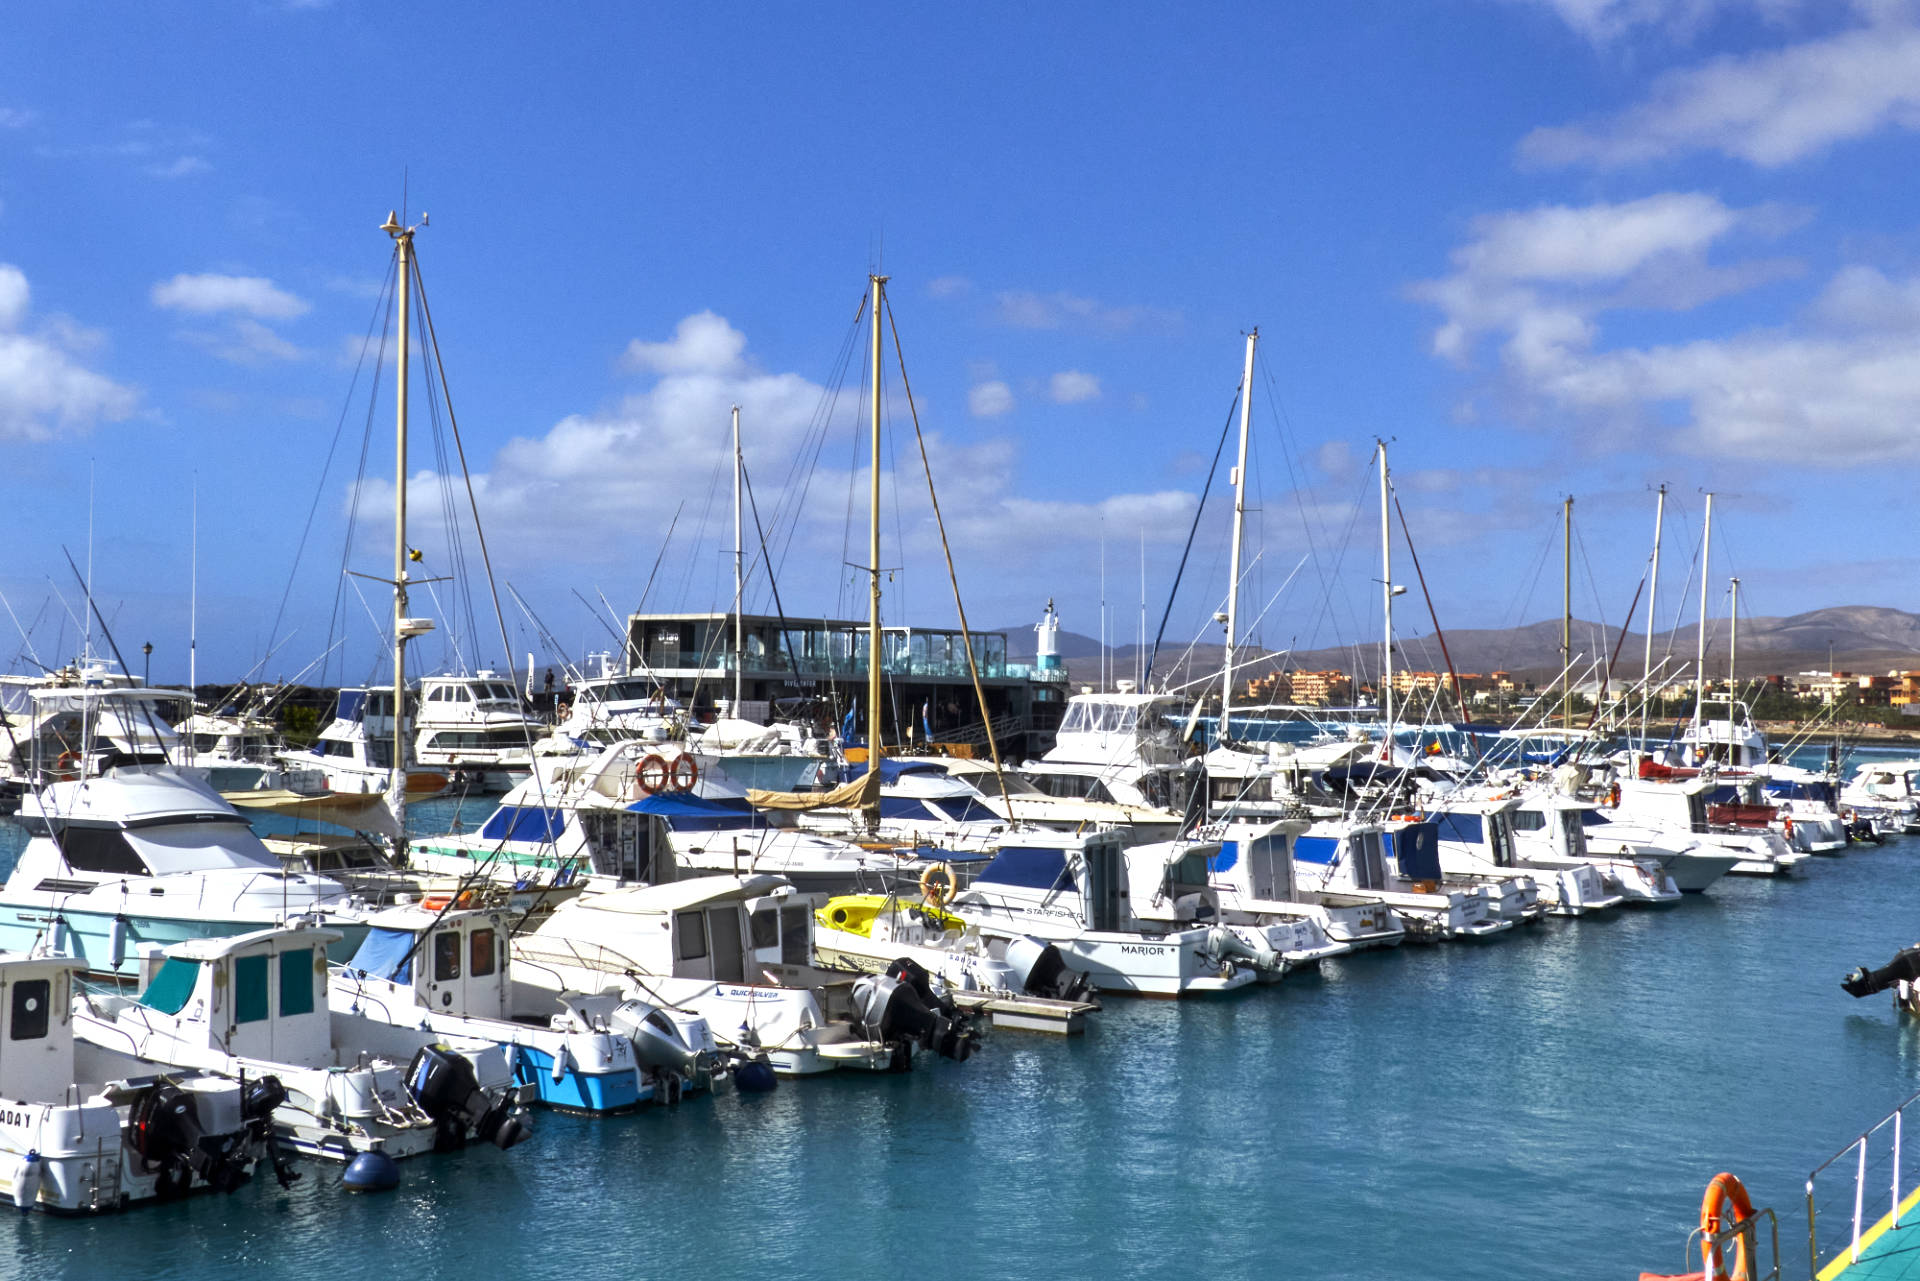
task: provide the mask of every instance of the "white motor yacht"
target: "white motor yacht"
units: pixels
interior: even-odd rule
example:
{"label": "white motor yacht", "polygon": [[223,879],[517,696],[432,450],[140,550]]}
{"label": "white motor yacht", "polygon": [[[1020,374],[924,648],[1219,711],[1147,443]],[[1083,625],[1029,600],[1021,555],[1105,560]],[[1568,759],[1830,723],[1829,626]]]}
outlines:
{"label": "white motor yacht", "polygon": [[[1557,858],[1549,851],[1532,850],[1517,842],[1513,818],[1520,802],[1511,797],[1450,794],[1429,798],[1422,806],[1423,817],[1434,825],[1441,868],[1448,878],[1502,882],[1525,872],[1535,880],[1542,903],[1551,915],[1578,916],[1619,906],[1624,896],[1620,891],[1610,892],[1600,867],[1583,858]],[[1650,878],[1639,866],[1631,866],[1631,878],[1637,883]]]}
{"label": "white motor yacht", "polygon": [[[310,748],[287,748],[276,757],[287,768],[323,778],[326,791],[353,793],[387,793],[393,776],[393,693],[388,689],[343,688],[338,692],[334,716]],[[418,768],[411,759],[406,764],[407,797],[422,800],[445,793],[452,783],[446,773]]]}
{"label": "white motor yacht", "polygon": [[423,768],[450,773],[468,793],[502,793],[531,774],[533,744],[547,735],[546,726],[527,713],[511,681],[484,670],[472,676],[425,677],[419,684],[414,722],[413,757]]}

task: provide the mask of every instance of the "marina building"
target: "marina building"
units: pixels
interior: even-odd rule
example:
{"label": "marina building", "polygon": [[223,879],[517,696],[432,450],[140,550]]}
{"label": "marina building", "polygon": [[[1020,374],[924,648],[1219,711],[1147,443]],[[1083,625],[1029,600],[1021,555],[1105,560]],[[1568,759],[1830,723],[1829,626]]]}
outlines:
{"label": "marina building", "polygon": [[[733,714],[764,722],[771,715],[801,716],[838,726],[856,707],[855,734],[864,729],[870,631],[864,621],[745,614],[737,655],[733,615],[725,613],[644,613],[629,619],[628,655],[631,671],[654,679],[664,693],[703,718],[720,713],[733,698],[736,669],[740,675],[741,705]],[[967,640],[959,630],[888,626],[882,629],[882,719],[891,744],[941,743],[984,751],[986,736],[970,670]],[[1043,654],[1035,664],[1009,662],[1006,632],[973,632],[969,638],[988,712],[1003,755],[1037,754],[1050,745],[1069,693],[1066,669]]]}

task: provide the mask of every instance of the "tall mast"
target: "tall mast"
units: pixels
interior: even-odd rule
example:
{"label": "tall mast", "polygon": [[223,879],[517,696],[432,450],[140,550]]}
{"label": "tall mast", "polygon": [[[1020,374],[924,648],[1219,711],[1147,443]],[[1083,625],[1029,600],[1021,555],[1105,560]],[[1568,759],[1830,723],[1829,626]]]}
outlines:
{"label": "tall mast", "polygon": [[1563,614],[1560,654],[1563,666],[1562,682],[1563,728],[1569,731],[1573,728],[1573,711],[1571,701],[1571,517],[1574,499],[1570,495],[1564,500],[1563,519]]}
{"label": "tall mast", "polygon": [[407,496],[410,309],[413,229],[402,227],[392,211],[382,228],[395,240],[398,257],[398,333],[395,511],[395,557],[393,615],[393,737],[389,797],[400,833],[397,842],[399,852],[404,854],[406,813],[406,762],[405,715],[406,683],[405,653],[408,600]]}
{"label": "tall mast", "polygon": [[1146,692],[1146,676],[1144,668],[1146,657],[1147,602],[1146,595],[1146,565],[1144,549],[1144,525],[1139,530],[1139,553],[1140,589],[1138,643],[1135,662],[1136,688],[1142,693]]}
{"label": "tall mast", "polygon": [[[1730,639],[1728,681],[1728,708],[1729,752],[1731,753],[1732,734],[1734,726],[1734,698],[1737,687],[1735,683],[1735,663],[1737,656],[1738,610],[1738,593],[1740,582],[1739,577],[1731,577],[1730,582]],[[1728,764],[1733,763],[1730,756]]]}
{"label": "tall mast", "polygon": [[1656,616],[1655,612],[1666,487],[1663,483],[1657,492],[1656,514],[1643,661],[1643,678],[1642,709],[1640,730],[1641,750],[1645,752],[1648,729],[1648,709],[1653,693],[1651,655]]}
{"label": "tall mast", "polygon": [[[872,355],[871,388],[870,536],[869,541],[870,597],[868,706],[868,769],[877,779],[882,755],[882,718],[881,714],[882,662],[880,540],[881,373],[881,314],[887,277],[870,274],[871,344]],[[873,801],[867,812],[870,827],[878,823],[878,790],[872,790]]]}
{"label": "tall mast", "polygon": [[189,649],[189,706],[197,710],[196,692],[197,688],[197,472],[193,482],[190,528],[190,626]]}
{"label": "tall mast", "polygon": [[1380,439],[1377,443],[1378,451],[1381,507],[1382,569],[1384,633],[1381,699],[1383,730],[1383,759],[1391,761],[1393,738],[1393,676],[1392,653],[1393,634],[1392,607],[1394,595],[1391,566],[1391,545],[1388,514],[1389,492],[1389,469],[1386,442]]}
{"label": "tall mast", "polygon": [[736,719],[742,715],[744,649],[743,616],[742,470],[743,466],[740,436],[740,406],[734,405],[731,413],[734,463],[733,476],[734,536],[734,696],[732,714]]}
{"label": "tall mast", "polygon": [[1709,491],[1706,495],[1701,570],[1700,610],[1696,665],[1696,705],[1693,719],[1696,724],[1700,721],[1706,688],[1705,662],[1708,601],[1708,579],[1713,493]]}
{"label": "tall mast", "polygon": [[1234,492],[1234,502],[1223,670],[1222,707],[1217,741],[1223,744],[1229,740],[1230,710],[1232,700],[1237,632],[1237,601],[1241,570],[1245,476],[1248,450],[1252,380],[1258,327],[1247,333],[1240,401],[1240,425],[1236,464],[1231,475]]}

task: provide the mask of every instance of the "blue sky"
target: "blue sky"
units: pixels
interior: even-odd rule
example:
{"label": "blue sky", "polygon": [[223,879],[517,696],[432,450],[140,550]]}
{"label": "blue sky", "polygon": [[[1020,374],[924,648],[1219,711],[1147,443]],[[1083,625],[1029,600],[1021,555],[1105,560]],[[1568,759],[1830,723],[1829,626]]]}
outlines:
{"label": "blue sky", "polygon": [[[45,7],[13,13],[0,55],[0,438],[13,514],[0,586],[45,661],[74,645],[52,585],[78,610],[60,547],[84,559],[92,474],[96,592],[124,648],[152,641],[155,679],[185,676],[192,494],[198,489],[201,674],[237,677],[279,643],[268,672],[291,675],[345,634],[334,676],[373,675],[376,643],[365,609],[331,619],[367,401],[353,371],[391,250],[376,226],[407,190],[451,385],[495,560],[574,656],[607,636],[572,592],[634,604],[684,502],[649,608],[726,607],[725,409],[738,401],[763,516],[781,512],[781,597],[792,614],[858,612],[846,571],[858,374],[850,373],[802,504],[796,467],[871,266],[885,270],[975,625],[1025,621],[1052,595],[1073,630],[1096,633],[1103,538],[1113,634],[1136,634],[1142,538],[1156,620],[1240,372],[1242,331],[1258,325],[1250,598],[1269,646],[1329,644],[1373,635],[1378,531],[1366,461],[1375,435],[1391,438],[1399,489],[1445,626],[1504,626],[1555,614],[1558,499],[1577,497],[1577,610],[1618,622],[1644,569],[1656,483],[1675,493],[1659,620],[1669,626],[1698,536],[1701,489],[1720,491],[1713,579],[1739,572],[1750,614],[1910,601],[1906,511],[1920,399],[1920,223],[1912,212],[1920,90],[1920,12],[1899,0],[1353,0],[1349,3],[800,8],[429,6],[406,10],[335,4]],[[891,458],[901,483],[886,520],[892,617],[938,626],[953,616],[898,387],[889,393]],[[1209,507],[1169,634],[1184,644],[1225,594],[1225,505]],[[370,522],[344,563],[367,573],[389,568],[390,407],[381,401],[362,500]],[[430,568],[448,568],[436,479],[410,485]],[[461,638],[468,661],[500,660],[492,628]],[[552,657],[509,604],[513,649]],[[344,415],[343,463],[319,475]],[[318,512],[297,576],[301,525]]]}

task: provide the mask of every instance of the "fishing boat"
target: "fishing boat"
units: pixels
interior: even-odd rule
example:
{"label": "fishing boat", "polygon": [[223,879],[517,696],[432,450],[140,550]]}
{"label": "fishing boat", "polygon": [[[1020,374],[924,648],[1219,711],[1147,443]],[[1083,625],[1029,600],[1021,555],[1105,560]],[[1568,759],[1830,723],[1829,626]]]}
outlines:
{"label": "fishing boat", "polygon": [[396,779],[395,761],[400,760],[407,797],[424,800],[449,792],[453,781],[446,772],[417,768],[409,751],[395,756],[394,696],[389,690],[342,687],[338,692],[333,716],[309,748],[285,748],[275,755],[281,765],[303,777],[322,779],[325,790],[337,793],[387,794]]}
{"label": "fishing boat", "polygon": [[721,1048],[752,1058],[765,1057],[778,1075],[805,1076],[843,1068],[882,1072],[908,1070],[918,1048],[961,1060],[971,1054],[972,1030],[890,987],[883,995],[900,1000],[897,1008],[871,1006],[879,975],[856,979],[815,968],[813,957],[813,911],[820,904],[775,876],[703,876],[659,885],[618,889],[565,902],[537,927],[512,938],[514,1002],[517,1009],[539,1009],[570,992],[609,996],[697,1014],[706,1020]]}
{"label": "fishing boat", "polygon": [[987,1014],[995,1026],[1069,1034],[1082,1032],[1088,1014],[1098,1009],[1088,975],[1068,967],[1058,948],[1034,938],[988,938],[941,907],[946,895],[937,890],[913,899],[896,894],[847,895],[831,898],[815,910],[814,957],[824,968],[885,975],[902,959],[911,961],[948,988],[958,1006]]}
{"label": "fishing boat", "polygon": [[1230,991],[1285,972],[1286,960],[1270,948],[1253,945],[1217,920],[1219,906],[1210,885],[1206,862],[1218,844],[1166,844],[1135,860],[1117,832],[1073,835],[1032,831],[1002,845],[984,869],[953,897],[949,912],[988,939],[1034,938],[1057,946],[1069,966],[1087,973],[1097,991],[1174,997]]}
{"label": "fishing boat", "polygon": [[211,784],[221,792],[283,789],[312,792],[325,789],[325,778],[318,769],[291,769],[279,757],[288,748],[275,724],[265,717],[230,708],[218,713],[196,713],[175,725],[183,750],[179,763],[206,771]]}
{"label": "fishing boat", "polygon": [[[1523,854],[1516,839],[1515,815],[1520,803],[1514,797],[1476,797],[1468,795],[1433,798],[1423,805],[1422,816],[1434,825],[1441,868],[1449,879],[1465,878],[1469,884],[1482,879],[1499,884],[1526,871],[1538,886],[1540,899],[1550,915],[1579,916],[1616,907],[1624,900],[1621,892],[1609,893],[1600,868],[1579,857],[1557,863],[1550,854],[1533,857],[1531,850]],[[1636,884],[1647,877],[1637,865],[1631,869]],[[1670,893],[1677,900],[1677,888]]]}
{"label": "fishing boat", "polygon": [[1391,908],[1406,925],[1408,937],[1425,941],[1448,939],[1482,939],[1512,928],[1515,920],[1496,916],[1484,886],[1445,886],[1436,842],[1401,845],[1391,861],[1386,851],[1386,826],[1361,818],[1340,818],[1314,820],[1306,833],[1293,841],[1293,864],[1297,887],[1332,904]]}
{"label": "fishing boat", "polygon": [[1398,946],[1406,937],[1407,926],[1392,908],[1380,902],[1328,902],[1320,893],[1301,889],[1293,865],[1293,841],[1310,826],[1305,818],[1229,809],[1225,816],[1199,829],[1198,834],[1218,841],[1218,850],[1208,860],[1209,882],[1219,897],[1222,922],[1265,927],[1297,922],[1311,926],[1295,949],[1280,948],[1293,965],[1309,964],[1342,951]]}
{"label": "fishing boat", "polygon": [[231,1192],[248,1182],[258,1162],[269,1158],[283,1186],[296,1177],[277,1149],[270,1116],[284,1093],[276,1078],[257,1076],[244,1082],[205,1072],[101,1072],[75,1040],[72,989],[81,966],[71,958],[0,953],[0,1019],[4,1019],[4,1054],[0,1054],[0,1173],[7,1201],[19,1208],[60,1215],[100,1214],[199,1192]]}
{"label": "fishing boat", "polygon": [[450,902],[432,907],[404,905],[379,913],[354,958],[331,972],[327,997],[338,1029],[346,1041],[398,1059],[414,1053],[421,1032],[508,1047],[516,1084],[533,1091],[536,1102],[562,1111],[599,1115],[630,1111],[650,1101],[678,1101],[684,1090],[708,1090],[723,1067],[705,1019],[640,1002],[588,998],[570,993],[516,1018],[511,987],[512,958],[506,941],[512,921],[499,910],[461,909]]}
{"label": "fishing boat", "polygon": [[340,941],[340,933],[297,922],[290,926],[144,949],[140,994],[88,993],[75,998],[74,1030],[97,1064],[119,1074],[186,1069],[252,1079],[271,1074],[285,1086],[285,1098],[271,1115],[282,1141],[304,1155],[346,1162],[375,1150],[396,1159],[461,1148],[473,1139],[509,1149],[529,1135],[507,1047],[475,1038],[444,1036],[420,1027],[382,1038],[395,1057],[352,1038],[353,1020],[336,1020],[329,1009],[327,949]]}
{"label": "fishing boat", "polygon": [[[1683,889],[1671,868],[1679,855],[1666,859],[1631,845],[1622,833],[1613,838],[1622,842],[1611,854],[1595,848],[1591,838],[1601,806],[1547,785],[1518,786],[1506,822],[1518,858],[1540,868],[1589,868],[1599,876],[1605,891],[1630,904],[1665,904],[1678,901]],[[1734,860],[1725,858],[1722,873]]]}

